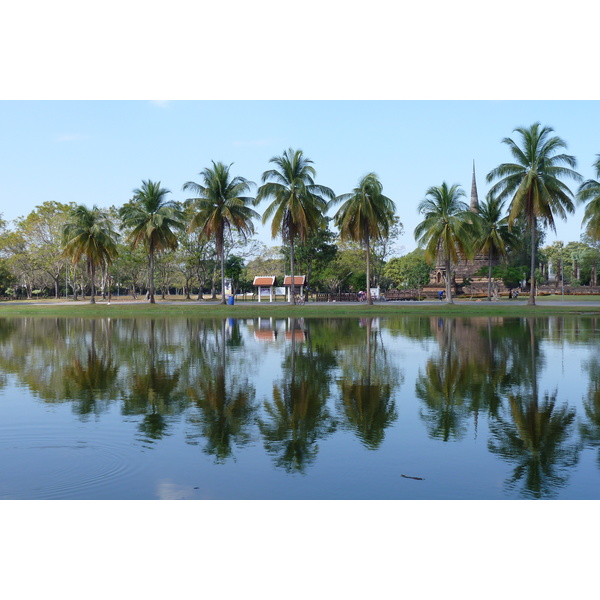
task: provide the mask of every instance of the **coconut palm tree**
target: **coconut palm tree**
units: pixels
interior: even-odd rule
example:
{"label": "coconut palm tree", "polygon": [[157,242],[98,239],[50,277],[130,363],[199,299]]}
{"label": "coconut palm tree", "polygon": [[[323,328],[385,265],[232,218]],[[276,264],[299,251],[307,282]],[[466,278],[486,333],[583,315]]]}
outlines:
{"label": "coconut palm tree", "polygon": [[370,289],[371,284],[370,269],[371,240],[380,240],[386,238],[394,222],[394,216],[396,208],[394,202],[382,193],[383,187],[376,174],[371,172],[364,176],[352,192],[338,196],[330,202],[330,206],[343,201],[342,205],[334,216],[334,223],[339,228],[342,241],[348,239],[361,243],[365,247],[366,253],[367,303],[373,304]]}
{"label": "coconut palm tree", "polygon": [[451,287],[451,265],[464,257],[470,258],[473,247],[471,243],[473,236],[473,214],[461,199],[465,194],[461,187],[455,184],[450,187],[444,182],[439,186],[433,186],[427,190],[425,199],[418,205],[418,211],[424,216],[424,220],[415,228],[414,234],[419,246],[425,248],[425,259],[432,262],[441,254],[445,269],[446,293],[447,303],[453,303]]}
{"label": "coconut palm tree", "polygon": [[589,237],[596,240],[600,240],[600,154],[597,154],[598,159],[594,164],[597,180],[591,179],[587,180],[580,185],[577,195],[578,200],[588,203],[586,207],[583,220],[582,225],[586,224],[586,232]]}
{"label": "coconut palm tree", "polygon": [[566,148],[566,144],[560,137],[552,135],[553,129],[537,122],[527,128],[521,127],[514,130],[521,136],[521,147],[510,138],[504,138],[502,142],[507,144],[514,159],[515,163],[503,163],[488,173],[486,179],[488,183],[498,180],[489,191],[500,199],[511,198],[508,223],[511,228],[518,217],[523,214],[527,220],[527,227],[531,236],[531,284],[529,304],[535,305],[536,232],[538,221],[555,231],[555,214],[566,220],[566,214],[574,212],[572,191],[560,180],[565,177],[580,181],[582,176],[575,171],[576,160],[572,155],[556,154],[561,148]]}
{"label": "coconut palm tree", "polygon": [[225,260],[224,243],[225,235],[234,227],[244,238],[254,232],[253,218],[259,218],[259,214],[248,206],[255,198],[242,195],[249,191],[253,183],[239,176],[231,178],[229,172],[231,165],[227,166],[220,162],[212,161],[213,167],[204,169],[200,174],[203,180],[203,185],[188,180],[183,186],[183,191],[192,191],[197,197],[186,200],[186,205],[195,211],[188,227],[188,233],[200,229],[200,235],[206,238],[215,237],[217,254],[220,258],[221,266],[222,304],[226,303],[224,283],[225,279]]}
{"label": "coconut palm tree", "polygon": [[157,252],[177,248],[178,241],[174,230],[183,229],[183,213],[176,202],[166,200],[166,195],[172,192],[162,187],[160,183],[149,181],[142,181],[142,186],[134,190],[134,195],[131,201],[124,205],[119,212],[124,227],[131,229],[128,239],[133,250],[142,243],[148,252],[149,268],[149,288],[150,302],[155,304],[154,291],[154,257]]}
{"label": "coconut palm tree", "polygon": [[117,255],[117,235],[107,212],[100,209],[95,205],[90,209],[84,205],[79,205],[72,208],[68,216],[68,220],[63,229],[63,253],[72,259],[74,265],[84,256],[91,281],[91,298],[90,303],[95,303],[95,278],[96,268],[105,264],[110,264]]}
{"label": "coconut palm tree", "polygon": [[311,233],[324,226],[324,214],[328,208],[326,199],[333,199],[335,195],[330,188],[315,184],[316,171],[312,165],[313,161],[304,156],[302,151],[289,148],[280,156],[273,156],[269,162],[274,163],[275,168],[264,172],[262,176],[263,185],[259,188],[255,202],[257,204],[263,200],[272,198],[272,202],[264,211],[262,219],[263,224],[272,219],[271,229],[272,237],[281,236],[284,242],[288,242],[290,249],[291,287],[290,291],[291,301],[295,305],[295,262],[294,245],[297,237],[304,242]]}
{"label": "coconut palm tree", "polygon": [[502,216],[505,200],[500,200],[491,194],[488,194],[485,201],[479,204],[477,212],[474,217],[474,223],[476,227],[476,247],[479,251],[488,255],[488,301],[491,301],[492,260],[495,255],[505,259],[507,255],[506,250],[507,246],[514,246],[517,242],[517,236],[512,233],[508,226],[508,216]]}

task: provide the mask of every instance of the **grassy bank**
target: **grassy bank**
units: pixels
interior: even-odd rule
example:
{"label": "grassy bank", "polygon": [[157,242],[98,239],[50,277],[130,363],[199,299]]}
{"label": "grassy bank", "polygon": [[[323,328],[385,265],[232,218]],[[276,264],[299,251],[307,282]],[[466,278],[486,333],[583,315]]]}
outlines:
{"label": "grassy bank", "polygon": [[473,316],[543,316],[567,314],[591,314],[600,316],[600,305],[596,304],[565,302],[558,305],[540,301],[538,305],[531,307],[522,301],[504,304],[498,303],[459,301],[452,305],[435,302],[378,303],[372,306],[361,304],[309,303],[303,306],[294,306],[284,303],[238,303],[232,306],[193,302],[157,303],[152,305],[148,303],[114,302],[109,305],[104,303],[72,302],[66,304],[34,302],[25,304],[8,302],[0,304],[0,317],[20,316],[85,317],[93,318],[110,316],[123,318],[140,317],[237,317],[242,318],[263,317],[349,317],[406,315]]}

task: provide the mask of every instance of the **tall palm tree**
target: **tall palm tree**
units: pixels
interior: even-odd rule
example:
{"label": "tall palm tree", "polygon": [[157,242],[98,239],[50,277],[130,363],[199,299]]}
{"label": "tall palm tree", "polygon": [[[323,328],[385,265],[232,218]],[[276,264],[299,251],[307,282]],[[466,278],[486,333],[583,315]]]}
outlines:
{"label": "tall palm tree", "polygon": [[296,238],[305,241],[310,234],[324,226],[324,214],[327,209],[327,202],[324,198],[333,199],[335,195],[330,188],[315,184],[316,171],[312,165],[313,161],[304,156],[302,151],[289,148],[280,156],[273,156],[269,162],[274,163],[275,168],[265,171],[262,176],[263,185],[259,188],[255,202],[257,204],[264,199],[273,199],[262,215],[263,224],[272,218],[271,232],[273,238],[281,235],[283,241],[288,243],[290,248],[291,287],[290,291],[291,301],[295,305],[295,261],[294,246]]}
{"label": "tall palm tree", "polygon": [[538,121],[528,128],[520,127],[514,130],[521,135],[521,147],[510,138],[504,138],[502,142],[507,144],[514,159],[515,163],[503,163],[488,173],[486,179],[488,183],[498,179],[489,191],[500,199],[511,198],[508,222],[510,228],[522,213],[526,218],[531,238],[531,284],[529,304],[535,305],[536,232],[538,221],[556,231],[554,220],[555,214],[566,220],[567,213],[574,213],[571,190],[559,179],[567,177],[578,181],[582,179],[580,174],[575,171],[576,160],[572,155],[555,153],[567,145],[560,137],[551,135],[554,130],[547,126],[542,127]]}
{"label": "tall palm tree", "polygon": [[424,220],[415,228],[414,234],[419,246],[425,248],[425,259],[431,262],[436,260],[437,256],[441,254],[445,269],[446,293],[447,303],[453,303],[451,287],[451,269],[452,263],[456,263],[463,257],[471,257],[473,246],[471,242],[473,235],[473,214],[461,199],[465,195],[464,191],[460,186],[455,184],[450,187],[444,182],[439,186],[433,186],[427,190],[425,199],[418,205],[418,211],[424,216]]}
{"label": "tall palm tree", "polygon": [[128,237],[133,250],[142,243],[148,252],[149,268],[149,288],[150,302],[155,304],[154,289],[154,258],[156,252],[177,248],[178,242],[174,230],[183,229],[183,213],[176,202],[165,200],[170,191],[161,187],[160,182],[142,181],[142,186],[134,190],[134,195],[131,201],[126,204],[120,209],[119,214],[124,226],[132,229]]}
{"label": "tall palm tree", "polygon": [[330,206],[343,201],[342,205],[334,216],[334,223],[339,229],[342,240],[349,239],[363,244],[366,250],[367,282],[367,304],[373,304],[370,289],[371,282],[370,271],[370,241],[386,238],[393,223],[396,208],[394,202],[382,193],[383,187],[376,174],[371,172],[362,178],[352,192],[338,196],[330,202]]}
{"label": "tall palm tree", "polygon": [[230,231],[232,227],[245,237],[254,233],[253,218],[259,218],[259,214],[248,206],[255,199],[245,195],[249,190],[253,183],[239,176],[231,178],[229,172],[231,165],[227,166],[220,162],[212,161],[213,167],[204,169],[200,174],[203,180],[203,185],[188,180],[183,186],[182,190],[194,192],[198,197],[186,200],[186,205],[191,207],[196,211],[188,227],[188,233],[200,229],[200,235],[209,238],[215,236],[217,254],[220,256],[221,266],[222,304],[226,304],[224,281],[225,283],[225,259],[224,244],[225,234]]}
{"label": "tall palm tree", "polygon": [[585,211],[582,225],[586,224],[586,232],[591,239],[600,240],[600,154],[597,154],[598,159],[593,165],[596,170],[596,180],[592,179],[587,180],[580,185],[577,195],[578,200],[582,202],[588,202]]}
{"label": "tall palm tree", "polygon": [[476,227],[476,247],[480,252],[487,253],[488,257],[488,301],[491,301],[492,260],[495,255],[505,259],[507,255],[506,248],[517,243],[517,238],[510,230],[508,226],[508,216],[502,216],[505,200],[501,200],[490,194],[488,194],[485,201],[479,204],[477,212],[474,217],[474,223]]}
{"label": "tall palm tree", "polygon": [[84,205],[79,205],[72,208],[68,216],[68,220],[63,229],[63,253],[72,259],[73,264],[77,263],[84,256],[91,281],[91,298],[90,303],[95,303],[95,278],[96,268],[105,264],[110,264],[117,255],[117,235],[107,212],[100,209],[95,205],[90,209]]}

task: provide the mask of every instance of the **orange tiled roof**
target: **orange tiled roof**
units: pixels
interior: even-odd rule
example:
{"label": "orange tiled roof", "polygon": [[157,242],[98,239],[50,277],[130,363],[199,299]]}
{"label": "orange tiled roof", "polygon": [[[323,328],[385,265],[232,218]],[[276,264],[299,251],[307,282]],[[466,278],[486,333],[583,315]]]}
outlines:
{"label": "orange tiled roof", "polygon": [[272,341],[276,339],[276,332],[273,330],[255,330],[254,335],[255,339],[259,341]]}
{"label": "orange tiled roof", "polygon": [[[298,275],[294,276],[294,284],[297,285],[304,285],[306,277],[307,276],[301,275],[303,276],[296,276]],[[285,276],[284,282],[284,286],[289,286],[291,283],[291,276]]]}
{"label": "orange tiled roof", "polygon": [[253,286],[257,286],[266,287],[275,285],[275,283],[276,277],[272,276],[264,276],[262,277],[258,276],[254,278]]}
{"label": "orange tiled roof", "polygon": [[[305,332],[302,330],[294,330],[293,335],[294,340],[299,341],[304,341],[305,339]],[[285,336],[286,340],[292,340],[292,331],[286,331]]]}

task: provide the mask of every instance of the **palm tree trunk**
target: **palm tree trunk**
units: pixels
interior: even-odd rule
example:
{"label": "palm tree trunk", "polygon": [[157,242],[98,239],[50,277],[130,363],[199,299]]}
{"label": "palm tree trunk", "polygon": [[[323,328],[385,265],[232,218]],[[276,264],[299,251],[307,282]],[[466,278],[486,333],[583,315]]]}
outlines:
{"label": "palm tree trunk", "polygon": [[535,254],[536,232],[536,220],[534,216],[532,216],[530,221],[531,233],[531,255],[530,278],[530,294],[528,302],[528,305],[535,305]]}
{"label": "palm tree trunk", "polygon": [[222,229],[219,233],[219,241],[218,243],[220,250],[219,250],[221,262],[221,284],[222,282],[221,291],[222,298],[221,300],[221,304],[226,304],[225,291],[225,268],[224,245],[224,241],[223,239],[224,235]]}
{"label": "palm tree trunk", "polygon": [[155,303],[155,299],[154,294],[155,291],[154,286],[154,249],[151,245],[149,253],[149,279],[150,277],[149,285],[150,299],[150,303]]}
{"label": "palm tree trunk", "polygon": [[370,242],[368,232],[365,237],[366,257],[366,284],[367,302],[369,305],[373,305],[373,302],[371,294],[370,284],[371,280],[370,275]]}
{"label": "palm tree trunk", "polygon": [[95,265],[92,260],[91,262],[90,260],[89,266],[90,266],[89,270],[91,278],[91,296],[90,303],[95,305]]}
{"label": "palm tree trunk", "polygon": [[488,274],[488,296],[487,300],[491,302],[491,290],[492,268],[492,252],[490,248],[489,253]]}
{"label": "palm tree trunk", "polygon": [[294,243],[293,236],[290,236],[290,267],[291,271],[290,292],[290,299],[292,304],[296,305],[295,292],[295,266]]}
{"label": "palm tree trunk", "polygon": [[445,261],[446,269],[445,278],[446,276],[446,300],[448,304],[453,304],[451,285],[451,262],[449,256],[447,252]]}

